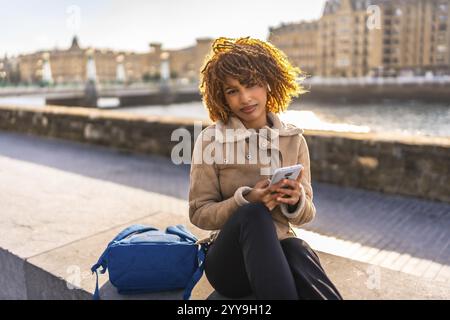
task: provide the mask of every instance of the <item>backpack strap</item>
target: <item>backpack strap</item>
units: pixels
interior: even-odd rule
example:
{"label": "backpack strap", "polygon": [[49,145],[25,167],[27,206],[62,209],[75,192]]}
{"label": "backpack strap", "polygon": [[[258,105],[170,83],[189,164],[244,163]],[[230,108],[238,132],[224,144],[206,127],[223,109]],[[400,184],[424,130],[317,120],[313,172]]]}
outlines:
{"label": "backpack strap", "polygon": [[125,238],[133,234],[137,233],[141,233],[154,230],[157,231],[158,229],[156,228],[143,225],[136,224],[129,227],[128,227],[122,231],[111,241],[109,245],[117,241],[123,240]]}
{"label": "backpack strap", "polygon": [[105,250],[100,257],[97,263],[91,267],[91,272],[96,274],[96,286],[93,298],[95,301],[100,299],[99,293],[98,282],[98,274],[97,270],[101,267],[100,273],[103,274],[107,271],[107,261],[105,258],[111,245],[118,241],[122,240],[127,237],[133,234],[138,233],[142,233],[147,231],[158,230],[157,228],[137,224],[129,227],[123,230],[110,242]]}
{"label": "backpack strap", "polygon": [[189,300],[193,289],[198,282],[201,278],[203,274],[204,270],[204,262],[206,257],[206,253],[208,249],[209,244],[203,243],[205,244],[201,244],[198,253],[198,267],[188,284],[184,291],[183,298],[185,300]]}
{"label": "backpack strap", "polygon": [[194,235],[183,225],[175,225],[177,226],[173,226],[167,227],[166,232],[166,233],[171,234],[178,235],[180,238],[185,240],[186,241],[196,243],[198,239],[197,239],[195,235]]}
{"label": "backpack strap", "polygon": [[[203,274],[204,270],[204,263],[208,246],[209,245],[205,243],[200,245],[197,256],[198,262],[198,268],[194,273],[191,279],[187,285],[184,292],[183,297],[184,300],[189,300],[192,291],[195,286],[201,278]],[[196,236],[191,233],[184,225],[177,225],[175,226],[171,226],[166,229],[166,233],[170,234],[174,234],[179,236],[186,241],[191,242],[195,244],[198,240]]]}

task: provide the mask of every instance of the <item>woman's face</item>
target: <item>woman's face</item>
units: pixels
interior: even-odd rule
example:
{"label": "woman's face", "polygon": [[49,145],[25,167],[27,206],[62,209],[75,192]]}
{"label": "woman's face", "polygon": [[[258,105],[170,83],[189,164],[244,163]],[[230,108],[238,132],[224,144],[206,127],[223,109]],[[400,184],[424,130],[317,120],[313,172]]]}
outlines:
{"label": "woman's face", "polygon": [[255,126],[253,125],[265,124],[266,118],[267,88],[264,86],[254,85],[246,87],[240,84],[238,80],[228,77],[223,88],[226,101],[231,110],[244,124],[247,128]]}

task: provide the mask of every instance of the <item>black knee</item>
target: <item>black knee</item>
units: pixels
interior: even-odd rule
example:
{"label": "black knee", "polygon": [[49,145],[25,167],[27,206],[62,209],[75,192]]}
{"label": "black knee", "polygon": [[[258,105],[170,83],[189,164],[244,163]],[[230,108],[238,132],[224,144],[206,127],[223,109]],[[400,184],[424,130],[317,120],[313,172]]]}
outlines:
{"label": "black knee", "polygon": [[297,238],[288,238],[281,241],[282,248],[285,253],[299,253],[305,256],[309,255],[313,255],[318,258],[316,254],[312,249],[307,242],[301,239]]}
{"label": "black knee", "polygon": [[249,203],[238,208],[236,212],[234,213],[233,218],[237,220],[241,223],[250,223],[254,224],[265,223],[272,223],[271,213],[265,205],[261,203]]}

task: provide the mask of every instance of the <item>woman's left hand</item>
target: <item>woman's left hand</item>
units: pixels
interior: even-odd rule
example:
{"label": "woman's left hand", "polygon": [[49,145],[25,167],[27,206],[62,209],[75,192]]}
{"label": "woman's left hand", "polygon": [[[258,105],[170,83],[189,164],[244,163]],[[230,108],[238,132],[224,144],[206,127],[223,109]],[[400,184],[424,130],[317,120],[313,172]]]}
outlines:
{"label": "woman's left hand", "polygon": [[293,206],[297,205],[301,199],[302,193],[300,188],[302,188],[302,187],[300,183],[302,177],[303,171],[299,174],[299,175],[296,180],[284,179],[283,182],[283,186],[288,187],[286,188],[282,188],[282,187],[276,190],[277,192],[281,194],[281,196],[276,199],[278,203],[283,204],[285,204]]}

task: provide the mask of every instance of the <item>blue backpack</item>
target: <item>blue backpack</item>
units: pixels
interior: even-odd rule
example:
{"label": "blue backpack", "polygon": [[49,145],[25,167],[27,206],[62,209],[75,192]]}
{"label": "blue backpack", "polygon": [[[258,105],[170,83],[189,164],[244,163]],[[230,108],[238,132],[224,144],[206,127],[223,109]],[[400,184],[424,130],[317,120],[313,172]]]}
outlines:
{"label": "blue backpack", "polygon": [[171,226],[164,232],[152,227],[141,225],[133,225],[120,232],[108,245],[96,264],[90,270],[96,273],[96,287],[94,295],[95,300],[99,300],[98,275],[97,270],[101,267],[100,273],[104,274],[108,268],[110,281],[118,290],[119,294],[149,293],[185,289],[183,299],[188,300],[194,287],[202,276],[204,268],[203,264],[207,248],[206,244],[198,245],[196,237],[183,225]]}

